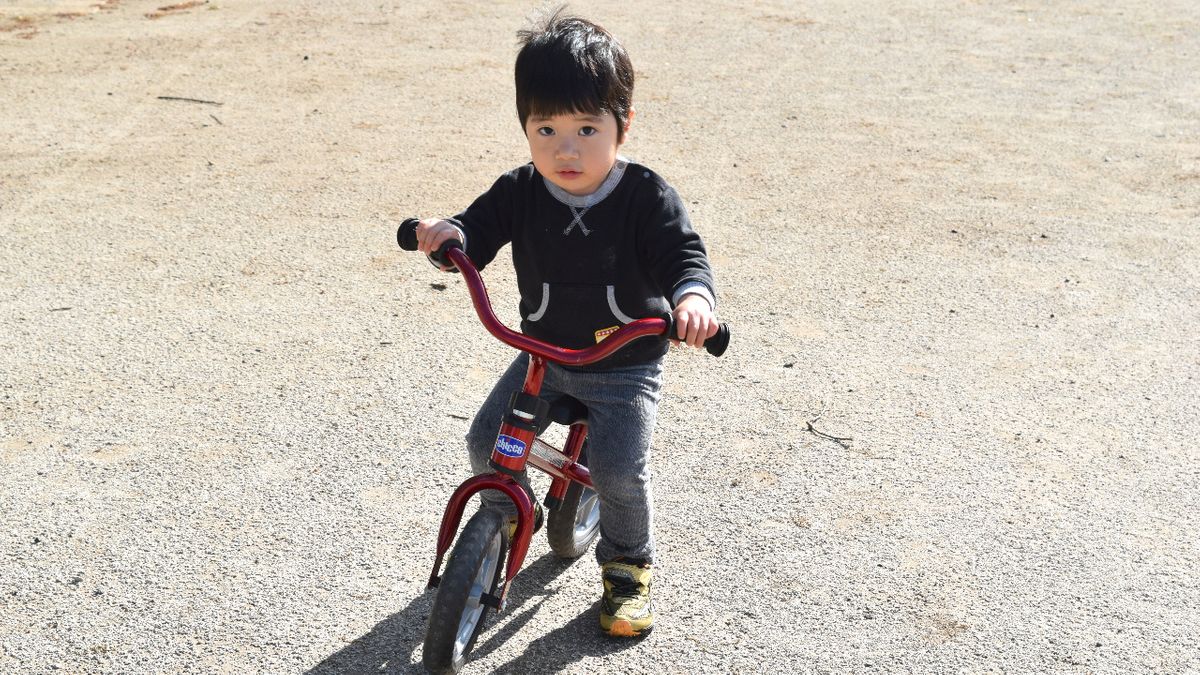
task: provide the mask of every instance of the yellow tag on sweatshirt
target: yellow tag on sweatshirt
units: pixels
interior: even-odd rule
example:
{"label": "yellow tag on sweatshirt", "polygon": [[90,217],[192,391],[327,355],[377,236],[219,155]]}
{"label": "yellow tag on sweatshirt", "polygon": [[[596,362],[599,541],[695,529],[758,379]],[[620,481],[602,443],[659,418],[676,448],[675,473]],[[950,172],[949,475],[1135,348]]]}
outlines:
{"label": "yellow tag on sweatshirt", "polygon": [[595,339],[596,343],[600,343],[602,341],[608,336],[617,331],[621,326],[614,326],[611,327],[595,331]]}

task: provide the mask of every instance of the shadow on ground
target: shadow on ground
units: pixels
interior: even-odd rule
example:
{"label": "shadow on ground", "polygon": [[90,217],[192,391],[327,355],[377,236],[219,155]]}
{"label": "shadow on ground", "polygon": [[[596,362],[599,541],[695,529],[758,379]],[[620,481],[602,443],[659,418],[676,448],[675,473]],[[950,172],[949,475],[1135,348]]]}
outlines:
{"label": "shadow on ground", "polygon": [[[424,639],[425,629],[435,592],[430,591],[413,598],[405,608],[380,622],[369,632],[323,660],[308,671],[305,675],[346,675],[360,673],[400,674],[425,672],[419,662],[414,663],[414,658]],[[598,600],[573,619],[529,643],[517,658],[497,667],[497,672],[527,673],[532,672],[554,672],[586,656],[609,654],[634,645],[636,641],[608,639],[598,632]],[[548,553],[522,570],[514,583],[507,612],[512,618],[492,634],[486,629],[471,654],[471,660],[481,659],[491,654],[518,633],[538,612],[547,595],[556,592],[550,589],[552,582],[572,564]]]}
{"label": "shadow on ground", "polygon": [[[598,626],[599,600],[596,600],[591,606],[567,623],[535,639],[529,643],[518,657],[498,666],[494,672],[518,674],[558,672],[587,656],[605,656],[635,646],[639,640],[610,638],[601,633]],[[485,644],[476,648],[477,655],[482,656],[495,647],[490,647],[491,640],[497,640],[497,645],[508,638],[508,629],[519,622],[515,619]]]}

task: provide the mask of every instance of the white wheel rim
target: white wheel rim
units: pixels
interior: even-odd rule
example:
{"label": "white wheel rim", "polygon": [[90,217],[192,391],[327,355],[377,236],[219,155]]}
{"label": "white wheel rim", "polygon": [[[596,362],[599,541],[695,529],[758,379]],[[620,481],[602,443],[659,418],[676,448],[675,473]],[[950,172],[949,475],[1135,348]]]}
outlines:
{"label": "white wheel rim", "polygon": [[580,501],[575,515],[574,538],[577,545],[590,539],[599,525],[600,506],[599,497],[593,489],[585,488],[580,497]]}

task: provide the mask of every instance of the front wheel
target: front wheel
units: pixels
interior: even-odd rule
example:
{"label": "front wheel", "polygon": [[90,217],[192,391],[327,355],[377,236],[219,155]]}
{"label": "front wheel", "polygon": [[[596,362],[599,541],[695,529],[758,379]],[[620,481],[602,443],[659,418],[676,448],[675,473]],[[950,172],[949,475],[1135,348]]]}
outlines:
{"label": "front wheel", "polygon": [[504,530],[507,520],[498,509],[482,509],[469,520],[449,557],[432,608],[423,649],[423,665],[432,673],[456,673],[461,669],[485,622],[488,607],[483,602],[483,594],[495,596],[500,580],[507,551],[507,539]]}
{"label": "front wheel", "polygon": [[[560,505],[549,511],[547,522],[547,538],[552,549],[560,558],[575,559],[585,554],[600,533],[600,504],[598,495],[594,490],[577,483],[571,483],[568,488]],[[581,453],[580,463],[586,465],[586,456]]]}

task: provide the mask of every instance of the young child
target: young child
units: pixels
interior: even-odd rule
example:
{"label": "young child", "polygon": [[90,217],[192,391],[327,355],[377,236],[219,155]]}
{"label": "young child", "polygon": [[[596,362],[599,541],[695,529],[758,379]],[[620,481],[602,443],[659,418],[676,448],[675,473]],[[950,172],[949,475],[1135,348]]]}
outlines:
{"label": "young child", "polygon": [[[423,219],[417,229],[419,250],[428,255],[449,238],[459,239],[477,268],[489,264],[503,245],[510,242],[520,295],[521,328],[527,335],[576,350],[597,343],[625,322],[672,313],[677,323],[677,340],[696,348],[717,332],[713,278],[703,243],[691,225],[679,195],[657,174],[618,155],[634,117],[632,102],[634,71],[624,47],[601,26],[559,12],[536,29],[519,32],[522,46],[515,63],[517,109],[533,161],[503,175],[464,211],[451,219]],[[596,550],[604,587],[600,623],[605,633],[633,637],[651,628],[654,616],[649,594],[654,550],[649,449],[661,387],[662,364],[669,340],[646,337],[591,366],[576,368],[548,364],[541,394],[547,401],[566,393],[589,407],[588,466],[600,503],[600,537]],[[471,464],[476,474],[492,471],[488,463],[510,394],[520,389],[529,363],[524,353],[504,372],[475,418],[467,437]],[[482,492],[483,503],[514,513],[513,505],[500,492]]]}

